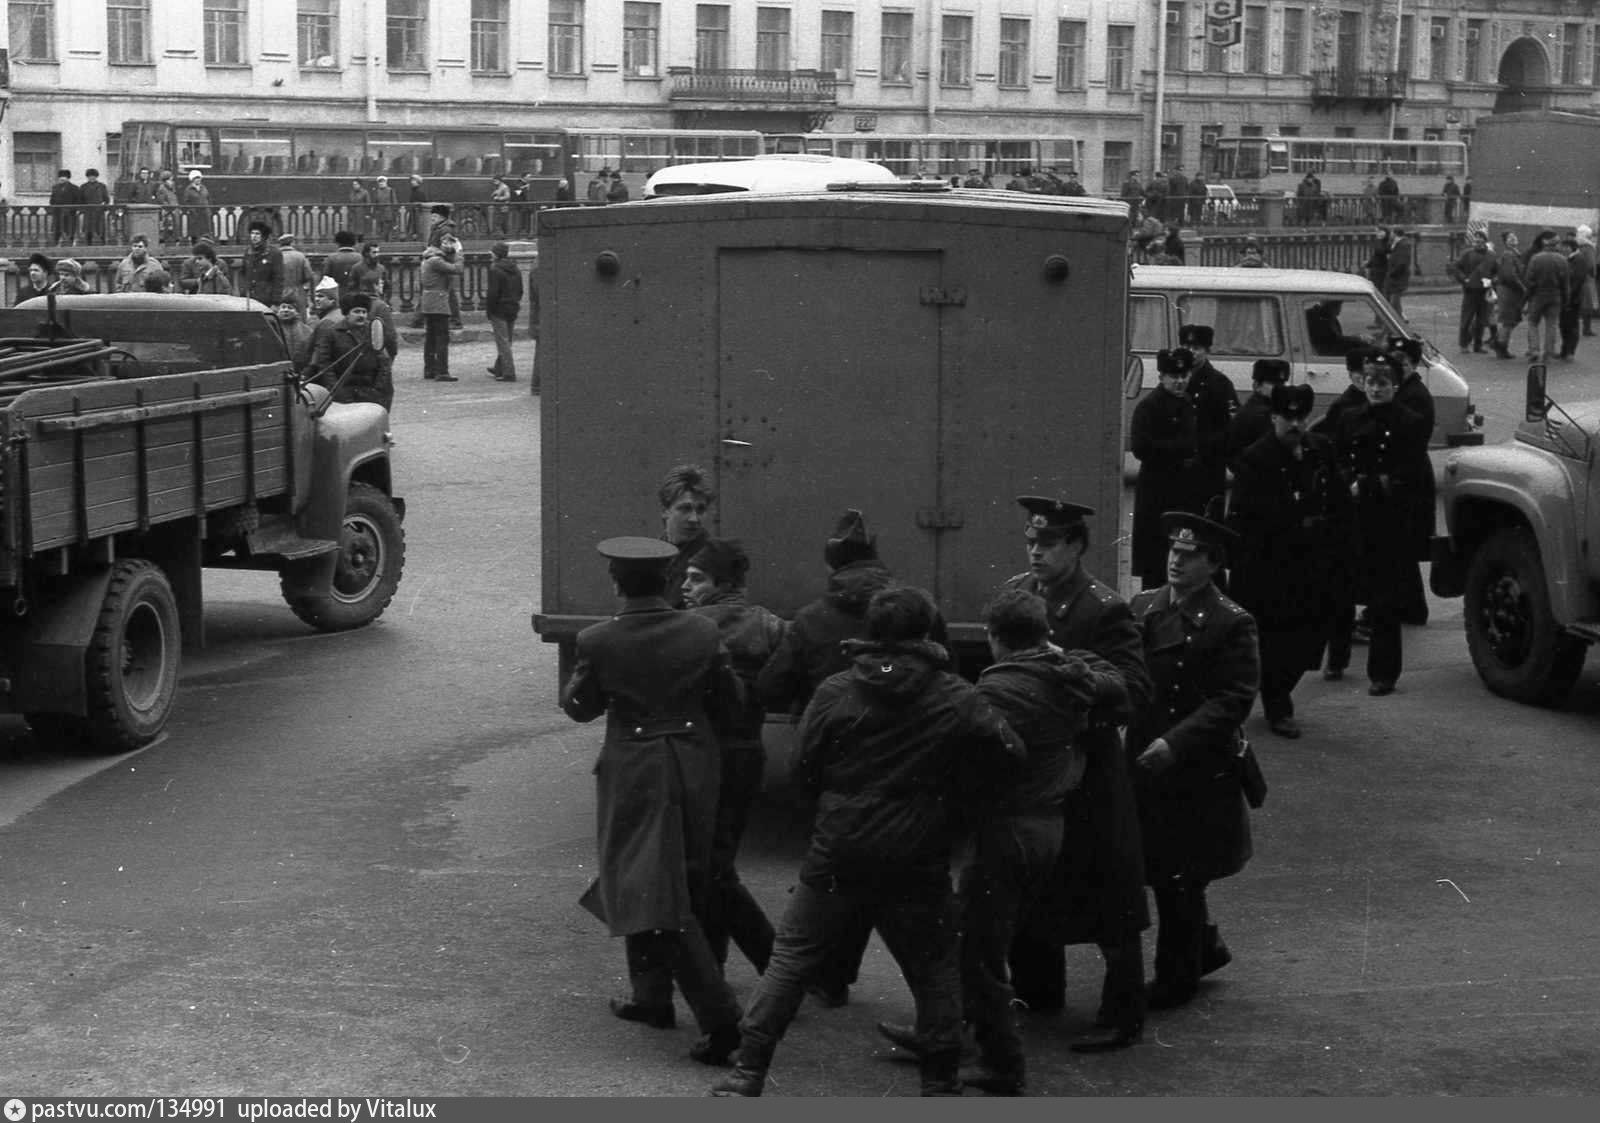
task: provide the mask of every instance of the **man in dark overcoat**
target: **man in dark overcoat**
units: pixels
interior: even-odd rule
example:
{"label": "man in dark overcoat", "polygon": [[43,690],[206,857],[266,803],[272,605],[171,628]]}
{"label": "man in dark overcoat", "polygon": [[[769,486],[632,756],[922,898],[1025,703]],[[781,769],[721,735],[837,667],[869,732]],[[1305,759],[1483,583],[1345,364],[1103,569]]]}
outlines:
{"label": "man in dark overcoat", "polygon": [[71,181],[71,169],[60,169],[50,192],[49,198],[53,243],[57,246],[76,245],[81,194],[79,187]]}
{"label": "man in dark overcoat", "polygon": [[1160,520],[1161,513],[1170,509],[1190,509],[1195,504],[1195,482],[1198,450],[1195,406],[1184,391],[1193,362],[1193,354],[1183,347],[1156,353],[1158,385],[1137,402],[1130,421],[1130,447],[1140,466],[1136,479],[1132,533],[1132,572],[1147,588],[1163,584],[1167,547]]}
{"label": "man in dark overcoat", "polygon": [[1088,545],[1091,508],[1045,497],[1025,496],[1017,500],[1026,513],[1025,538],[1030,571],[1010,579],[1005,587],[1033,592],[1045,599],[1052,643],[1065,651],[1089,651],[1113,665],[1117,679],[1105,681],[1078,741],[1085,759],[1082,781],[1064,800],[1064,834],[1059,863],[1028,924],[1013,942],[1010,965],[1016,996],[1034,1010],[1061,1009],[1065,998],[1065,944],[1094,943],[1106,962],[1095,1032],[1071,1046],[1081,1052],[1121,1048],[1136,1042],[1143,1027],[1145,1000],[1141,933],[1150,925],[1136,807],[1119,727],[1148,703],[1151,689],[1139,636],[1128,607],[1116,591],[1091,575],[1080,562]]}
{"label": "man in dark overcoat", "polygon": [[329,388],[335,400],[343,403],[370,402],[391,410],[394,395],[391,356],[383,348],[375,349],[370,344],[370,319],[372,298],[366,294],[353,294],[342,303],[343,315],[330,320],[326,331],[313,332],[308,368],[312,380]]}
{"label": "man in dark overcoat", "polygon": [[572,676],[561,690],[561,706],[571,718],[584,723],[606,715],[606,734],[596,766],[598,875],[580,903],[625,942],[632,994],[610,1002],[615,1016],[659,1028],[675,1026],[672,983],[680,988],[704,1035],[689,1054],[703,1063],[724,1064],[738,1043],[739,1008],[702,930],[721,766],[717,736],[737,719],[742,691],[715,622],[701,615],[673,610],[664,599],[665,568],[677,550],[657,539],[624,537],[599,543],[624,606],[616,616],[579,632]]}
{"label": "man in dark overcoat", "polygon": [[1289,362],[1279,359],[1259,359],[1254,362],[1252,370],[1252,393],[1241,405],[1229,424],[1227,457],[1230,470],[1236,470],[1236,462],[1242,453],[1264,435],[1272,430],[1271,400],[1275,388],[1287,384],[1290,374]]}
{"label": "man in dark overcoat", "polygon": [[1158,924],[1154,977],[1147,996],[1151,1010],[1186,1004],[1194,995],[1201,977],[1231,962],[1231,953],[1207,911],[1206,885],[1239,872],[1252,854],[1249,821],[1236,762],[1239,728],[1254,703],[1260,673],[1255,622],[1246,610],[1222,594],[1213,583],[1233,532],[1210,520],[1184,512],[1170,512],[1165,520],[1171,542],[1167,586],[1135,595],[1130,607],[1139,628],[1154,691],[1151,704],[1135,711],[1128,732],[1128,750],[1134,773],[1147,877],[1157,904]]}
{"label": "man in dark overcoat", "polygon": [[1193,483],[1195,492],[1189,504],[1176,505],[1179,509],[1203,513],[1214,498],[1223,495],[1225,491],[1229,425],[1239,408],[1238,394],[1230,379],[1210,364],[1209,357],[1214,341],[1213,327],[1202,324],[1184,324],[1179,331],[1179,345],[1192,353],[1193,361],[1184,392],[1194,406],[1198,451]]}
{"label": "man in dark overcoat", "polygon": [[283,270],[283,258],[281,252],[269,242],[272,232],[270,224],[262,220],[254,220],[247,225],[247,244],[241,259],[242,272],[241,285],[244,295],[274,308],[286,291]]}
{"label": "man in dark overcoat", "polygon": [[1281,737],[1300,737],[1291,694],[1302,675],[1320,660],[1329,615],[1336,610],[1336,566],[1350,534],[1349,495],[1339,474],[1331,438],[1305,431],[1316,397],[1312,387],[1279,385],[1272,390],[1268,431],[1248,447],[1236,461],[1228,523],[1240,538],[1232,560],[1230,592],[1255,618],[1259,632],[1262,707],[1270,729]]}
{"label": "man in dark overcoat", "polygon": [[852,667],[821,684],[801,718],[791,772],[794,782],[817,797],[817,809],[810,845],[779,929],[773,953],[743,1020],[734,1071],[711,1090],[721,1096],[760,1096],[777,1046],[802,1004],[809,983],[865,923],[877,928],[915,999],[923,1095],[959,1095],[962,1007],[949,869],[955,844],[987,782],[1009,776],[1025,759],[1022,743],[975,688],[950,670],[946,650],[928,638],[937,610],[926,591],[895,585],[874,595],[866,614],[867,639],[849,642]]}
{"label": "man in dark overcoat", "polygon": [[1435,404],[1420,369],[1423,358],[1423,341],[1417,338],[1395,337],[1389,340],[1389,353],[1400,375],[1393,400],[1418,416],[1423,431],[1420,440],[1411,442],[1409,462],[1405,470],[1408,492],[1414,503],[1411,525],[1412,564],[1407,566],[1404,575],[1402,623],[1415,626],[1426,625],[1429,612],[1420,563],[1429,559],[1436,522],[1436,481],[1428,449],[1436,422]]}
{"label": "man in dark overcoat", "polygon": [[[1330,593],[1331,605],[1325,628],[1326,658],[1322,676],[1329,681],[1341,681],[1350,661],[1354,638],[1357,609],[1352,571],[1354,556],[1351,543],[1346,541],[1329,562]],[[1366,378],[1367,366],[1381,351],[1363,343],[1346,352],[1345,361],[1349,383],[1323,416],[1310,426],[1310,432],[1324,436],[1333,441],[1341,418],[1353,409],[1363,408],[1367,405]]]}

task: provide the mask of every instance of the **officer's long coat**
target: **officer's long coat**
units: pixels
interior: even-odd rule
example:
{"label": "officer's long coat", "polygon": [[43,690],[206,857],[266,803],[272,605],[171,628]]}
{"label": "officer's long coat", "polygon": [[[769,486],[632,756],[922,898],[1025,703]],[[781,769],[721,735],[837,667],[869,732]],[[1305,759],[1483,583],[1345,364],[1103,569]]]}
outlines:
{"label": "officer's long coat", "polygon": [[[1130,607],[1140,632],[1154,693],[1150,704],[1135,711],[1126,741],[1139,808],[1147,882],[1161,887],[1176,876],[1198,885],[1239,872],[1252,854],[1250,827],[1235,760],[1237,730],[1252,708],[1260,680],[1256,624],[1247,612],[1211,585],[1179,604],[1170,585],[1135,595]],[[1131,762],[1157,738],[1165,738],[1177,761],[1157,776]]]}
{"label": "officer's long coat", "polygon": [[1198,450],[1195,408],[1188,398],[1158,387],[1138,401],[1130,422],[1130,449],[1141,465],[1136,479],[1132,536],[1132,570],[1147,586],[1164,582],[1168,544],[1160,516],[1171,509],[1201,513],[1197,501],[1196,470]]}
{"label": "officer's long coat", "polygon": [[1140,637],[1127,603],[1117,593],[1079,568],[1069,579],[1047,589],[1031,573],[1013,577],[1006,586],[1036,593],[1046,600],[1052,642],[1066,650],[1089,650],[1115,666],[1125,691],[1120,698],[1102,700],[1090,714],[1089,724],[1078,740],[1086,756],[1081,784],[1066,796],[1063,850],[1049,889],[1038,903],[1030,933],[1049,943],[1117,944],[1150,926],[1137,810],[1118,725],[1128,722],[1130,713],[1147,707],[1151,692]]}
{"label": "officer's long coat", "polygon": [[694,915],[706,882],[719,787],[720,763],[717,734],[737,711],[742,692],[715,623],[704,616],[672,610],[660,597],[629,599],[618,616],[579,632],[573,674],[560,696],[564,711],[583,723],[607,715],[606,735],[596,764],[598,872],[581,903],[619,936],[656,930],[683,931]]}
{"label": "officer's long coat", "polygon": [[1340,470],[1347,486],[1355,489],[1355,528],[1352,570],[1355,603],[1395,606],[1403,601],[1405,566],[1414,565],[1421,489],[1432,486],[1431,469],[1424,484],[1417,477],[1418,448],[1425,453],[1428,436],[1425,420],[1396,399],[1387,403],[1358,406],[1340,413],[1334,438]]}

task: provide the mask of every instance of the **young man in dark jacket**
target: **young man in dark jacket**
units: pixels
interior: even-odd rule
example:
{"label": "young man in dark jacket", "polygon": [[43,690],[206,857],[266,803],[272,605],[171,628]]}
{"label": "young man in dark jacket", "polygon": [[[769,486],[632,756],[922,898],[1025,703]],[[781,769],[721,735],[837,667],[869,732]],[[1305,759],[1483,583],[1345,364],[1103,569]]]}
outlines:
{"label": "young man in dark jacket", "polygon": [[976,689],[948,669],[946,650],[927,638],[937,615],[931,598],[920,589],[902,585],[879,591],[867,606],[867,639],[851,643],[852,667],[821,684],[801,719],[792,779],[819,799],[812,840],[778,933],[773,956],[744,1017],[733,1073],[713,1087],[714,1096],[759,1096],[774,1053],[806,994],[807,983],[827,964],[840,937],[849,938],[863,921],[876,927],[901,969],[916,1001],[923,1095],[958,1095],[962,1013],[949,870],[954,844],[983,778],[1004,777],[1025,759],[1022,743]]}
{"label": "young man in dark jacket", "polygon": [[509,258],[509,246],[503,241],[494,243],[491,248],[492,260],[487,273],[486,313],[492,329],[497,351],[496,362],[487,369],[498,381],[516,381],[512,343],[512,335],[519,312],[523,291],[523,281],[517,264]]}
{"label": "young man in dark jacket", "polygon": [[247,297],[274,308],[285,293],[282,254],[267,241],[272,235],[271,225],[264,221],[256,220],[248,224],[248,242],[242,257],[242,286]]}

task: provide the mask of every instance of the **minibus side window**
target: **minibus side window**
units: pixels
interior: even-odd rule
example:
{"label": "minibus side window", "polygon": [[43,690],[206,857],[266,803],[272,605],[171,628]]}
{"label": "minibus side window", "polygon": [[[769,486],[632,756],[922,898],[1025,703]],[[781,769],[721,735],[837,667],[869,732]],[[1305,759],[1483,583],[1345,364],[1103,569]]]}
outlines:
{"label": "minibus side window", "polygon": [[1264,357],[1282,357],[1285,352],[1285,337],[1277,298],[1265,295],[1189,293],[1180,298],[1181,322],[1208,325],[1213,328],[1214,341],[1211,351],[1213,356]]}

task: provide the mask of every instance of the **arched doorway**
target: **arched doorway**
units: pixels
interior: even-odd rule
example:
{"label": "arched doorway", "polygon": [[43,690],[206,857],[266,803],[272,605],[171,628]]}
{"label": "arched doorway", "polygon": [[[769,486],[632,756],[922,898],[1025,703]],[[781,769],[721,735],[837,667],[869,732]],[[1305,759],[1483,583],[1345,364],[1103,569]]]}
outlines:
{"label": "arched doorway", "polygon": [[1497,94],[1494,111],[1498,113],[1548,108],[1550,103],[1550,72],[1549,61],[1543,46],[1535,38],[1523,37],[1513,42],[1507,49],[1500,62],[1497,75],[1501,88]]}

